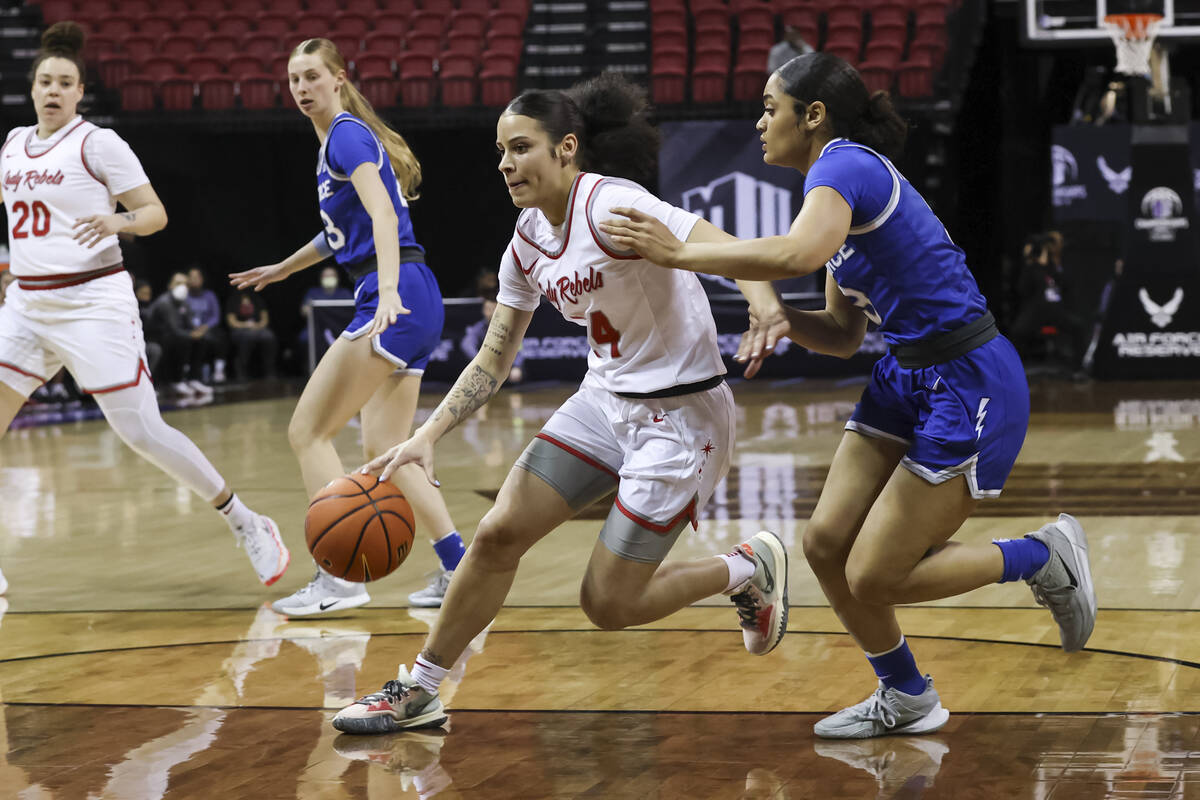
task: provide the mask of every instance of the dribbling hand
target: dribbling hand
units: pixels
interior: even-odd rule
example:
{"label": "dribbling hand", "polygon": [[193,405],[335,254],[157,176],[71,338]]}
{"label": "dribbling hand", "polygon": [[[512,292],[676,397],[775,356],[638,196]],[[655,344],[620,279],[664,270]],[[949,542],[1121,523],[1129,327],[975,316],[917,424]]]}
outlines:
{"label": "dribbling hand", "polygon": [[229,274],[231,284],[239,289],[252,288],[257,292],[262,290],[266,286],[274,282],[280,281],[287,277],[288,273],[284,271],[282,265],[276,264],[254,268],[241,272]]}
{"label": "dribbling hand", "polygon": [[614,207],[609,210],[625,219],[609,219],[602,222],[599,227],[604,233],[608,234],[615,245],[626,250],[634,250],[641,256],[652,263],[667,267],[677,267],[681,264],[679,256],[683,243],[657,218],[634,208]]}
{"label": "dribbling hand", "polygon": [[440,488],[440,483],[434,476],[432,443],[421,437],[414,437],[395,446],[360,468],[360,472],[366,474],[377,474],[380,481],[388,480],[401,466],[411,463],[416,464],[422,468],[430,484]]}
{"label": "dribbling hand", "polygon": [[368,337],[384,332],[395,322],[399,315],[411,314],[411,310],[405,307],[399,295],[395,292],[385,293],[381,292],[375,316],[370,327],[367,332]]}

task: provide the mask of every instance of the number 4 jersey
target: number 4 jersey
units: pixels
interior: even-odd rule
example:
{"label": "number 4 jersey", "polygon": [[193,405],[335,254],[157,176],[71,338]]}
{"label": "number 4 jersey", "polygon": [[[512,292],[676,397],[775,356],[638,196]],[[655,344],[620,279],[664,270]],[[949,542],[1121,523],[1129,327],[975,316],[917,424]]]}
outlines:
{"label": "number 4 jersey", "polygon": [[498,303],[533,312],[543,295],[569,320],[587,328],[590,348],[589,372],[607,391],[645,394],[681,384],[696,383],[725,372],[717,346],[716,329],[707,297],[695,273],[658,267],[632,252],[618,252],[608,237],[599,230],[599,223],[614,216],[611,207],[635,207],[661,220],[675,236],[685,241],[699,217],[664,203],[633,182],[581,172],[573,183],[564,224],[553,227],[540,210],[528,209],[520,214],[513,237],[500,265]]}
{"label": "number 4 jersey", "polygon": [[117,236],[107,236],[90,249],[73,240],[77,218],[115,212],[116,204],[113,197],[150,182],[135,154],[114,131],[102,128],[76,117],[46,139],[38,138],[35,125],[12,130],[0,151],[0,170],[8,221],[8,236],[13,274],[22,278],[88,272],[122,262]]}

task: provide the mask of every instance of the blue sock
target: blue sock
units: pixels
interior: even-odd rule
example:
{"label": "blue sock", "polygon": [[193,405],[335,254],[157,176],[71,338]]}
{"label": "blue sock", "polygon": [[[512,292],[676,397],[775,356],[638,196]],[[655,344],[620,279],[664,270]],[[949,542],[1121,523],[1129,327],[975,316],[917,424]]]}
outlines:
{"label": "blue sock", "polygon": [[883,654],[875,655],[867,654],[867,657],[880,681],[888,688],[893,688],[910,695],[921,695],[926,687],[926,680],[917,668],[914,658],[903,636],[898,646]]}
{"label": "blue sock", "polygon": [[452,572],[458,566],[465,552],[465,546],[461,536],[457,531],[453,531],[433,543],[433,548],[438,556],[444,569]]}
{"label": "blue sock", "polygon": [[1049,550],[1043,543],[1036,539],[1025,537],[1020,539],[1009,539],[993,540],[993,544],[1000,548],[1004,563],[1004,571],[1000,583],[1022,580],[1026,580],[1036,573],[1049,559]]}

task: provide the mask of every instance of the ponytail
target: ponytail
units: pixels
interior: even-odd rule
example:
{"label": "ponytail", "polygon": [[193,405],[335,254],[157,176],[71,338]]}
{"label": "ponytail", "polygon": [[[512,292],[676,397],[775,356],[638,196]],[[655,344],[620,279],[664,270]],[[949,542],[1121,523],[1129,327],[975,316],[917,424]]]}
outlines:
{"label": "ponytail", "polygon": [[894,159],[901,153],[907,133],[907,124],[896,112],[886,91],[880,90],[870,95],[858,72],[844,60],[828,52],[815,52],[793,58],[777,70],[785,92],[795,100],[795,114],[801,118],[809,104],[818,101],[824,103],[835,136],[849,138]]}
{"label": "ponytail", "polygon": [[580,170],[611,176],[627,178],[646,185],[652,184],[656,178],[659,133],[646,117],[647,102],[645,91],[618,73],[606,72],[594,78],[576,84],[566,91],[537,89],[526,91],[510,102],[503,113],[525,116],[537,120],[555,147],[568,134],[575,133],[581,146],[574,160]]}
{"label": "ponytail", "polygon": [[42,33],[39,50],[30,69],[29,78],[32,82],[41,63],[49,58],[56,57],[63,58],[74,63],[78,70],[81,85],[86,77],[86,65],[81,55],[85,39],[84,30],[74,21],[59,21],[50,26]]}
{"label": "ponytail", "polygon": [[[345,110],[363,121],[378,138],[387,154],[405,199],[411,201],[419,197],[418,188],[421,182],[421,165],[403,137],[382,120],[369,102],[348,79],[343,84],[341,92],[342,105]],[[333,42],[323,38],[313,38],[304,41],[294,49],[292,55],[317,53],[332,74],[347,70],[345,60]]]}

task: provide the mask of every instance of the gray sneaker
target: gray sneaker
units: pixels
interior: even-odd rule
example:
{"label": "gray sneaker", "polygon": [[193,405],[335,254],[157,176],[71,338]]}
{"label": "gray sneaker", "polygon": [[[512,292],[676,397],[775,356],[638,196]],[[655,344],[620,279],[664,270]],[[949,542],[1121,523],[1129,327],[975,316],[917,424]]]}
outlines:
{"label": "gray sneaker", "polygon": [[788,612],[787,584],[788,580],[788,559],[786,549],[777,535],[765,530],[759,532],[748,541],[738,545],[734,552],[755,564],[754,574],[747,582],[731,591],[731,599],[737,608],[740,626],[743,630],[744,645],[751,654],[766,655],[778,645],[786,632]]}
{"label": "gray sneaker", "polygon": [[413,680],[405,665],[400,665],[397,679],[387,681],[379,692],[366,695],[340,711],[333,717],[332,724],[336,729],[346,733],[361,734],[391,733],[409,729],[441,726],[448,719],[438,693],[431,694]]}
{"label": "gray sneaker", "polygon": [[432,608],[441,606],[454,572],[450,570],[439,570],[426,588],[408,595],[408,599],[411,606],[425,608]]}
{"label": "gray sneaker", "polygon": [[1067,652],[1076,652],[1084,647],[1093,630],[1097,612],[1097,601],[1092,579],[1085,532],[1075,518],[1064,513],[1054,522],[1027,536],[1043,543],[1050,552],[1050,558],[1040,570],[1027,580],[1038,603],[1049,608],[1059,628],[1062,647]]}
{"label": "gray sneaker", "polygon": [[939,695],[933,686],[932,678],[926,675],[926,689],[919,695],[913,696],[892,688],[885,688],[882,683],[872,696],[860,703],[842,710],[819,721],[814,726],[814,733],[819,737],[837,739],[853,739],[892,735],[928,733],[940,729],[947,721],[950,713],[941,706]]}

